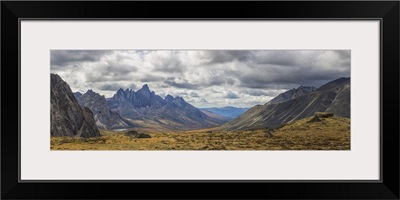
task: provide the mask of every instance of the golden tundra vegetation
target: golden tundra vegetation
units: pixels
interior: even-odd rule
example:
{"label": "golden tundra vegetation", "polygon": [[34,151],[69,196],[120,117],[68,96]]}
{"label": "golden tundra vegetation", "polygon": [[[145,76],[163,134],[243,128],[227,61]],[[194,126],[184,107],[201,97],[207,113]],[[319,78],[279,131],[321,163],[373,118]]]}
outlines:
{"label": "golden tundra vegetation", "polygon": [[59,137],[51,137],[51,149],[54,150],[350,150],[350,119],[341,117],[333,116],[315,115],[310,117],[286,124],[281,127],[271,131],[263,129],[253,130],[238,130],[232,131],[220,130],[216,128],[198,130],[182,131],[166,131],[160,132],[136,129],[139,132],[149,134],[152,138],[137,138],[125,135],[125,131],[116,131],[100,130],[102,136],[97,138]]}

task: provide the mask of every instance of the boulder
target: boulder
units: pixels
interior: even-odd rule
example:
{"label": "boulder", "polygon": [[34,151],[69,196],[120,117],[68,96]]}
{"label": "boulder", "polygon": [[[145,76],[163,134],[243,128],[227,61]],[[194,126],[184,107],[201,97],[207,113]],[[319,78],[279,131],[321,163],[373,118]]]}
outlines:
{"label": "boulder", "polygon": [[316,112],[315,115],[316,116],[320,118],[329,118],[334,116],[334,114],[329,112]]}
{"label": "boulder", "polygon": [[309,123],[321,122],[321,119],[316,115],[314,115],[313,118],[312,118],[308,121],[306,122]]}

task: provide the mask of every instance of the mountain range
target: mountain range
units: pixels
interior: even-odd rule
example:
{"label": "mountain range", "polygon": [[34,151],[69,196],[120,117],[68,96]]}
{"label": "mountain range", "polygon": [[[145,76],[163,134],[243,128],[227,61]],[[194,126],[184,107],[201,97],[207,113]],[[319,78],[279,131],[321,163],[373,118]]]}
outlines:
{"label": "mountain range", "polygon": [[119,113],[110,110],[107,102],[105,97],[97,93],[92,90],[88,90],[87,92],[83,94],[78,92],[74,93],[74,95],[80,106],[89,108],[93,113],[96,124],[98,128],[103,129],[118,129],[125,128],[134,127],[134,124],[128,120],[121,117]]}
{"label": "mountain range", "polygon": [[[281,95],[281,97],[273,103],[267,103],[264,105],[259,105],[255,106],[236,118],[220,127],[221,129],[228,130],[241,130],[246,129],[269,128],[273,129],[285,124],[314,115],[317,112],[330,112],[338,116],[350,118],[350,78],[340,78],[324,85],[313,91],[315,89],[310,89],[305,92],[290,91],[290,95]],[[292,98],[294,93],[298,97]],[[298,91],[302,90],[302,88],[298,88]]]}
{"label": "mountain range", "polygon": [[205,114],[195,107],[188,103],[181,97],[175,97],[168,95],[164,98],[156,95],[154,91],[150,91],[148,85],[144,85],[142,88],[135,92],[135,91],[128,89],[124,90],[120,89],[107,102],[111,110],[118,113],[123,117],[132,120],[133,122],[138,121],[142,122],[144,124],[154,124],[161,127],[180,130],[215,127],[222,124],[228,121],[228,120],[219,117],[215,117]]}
{"label": "mountain range", "polygon": [[228,106],[224,107],[218,107],[204,108],[200,108],[201,111],[206,111],[225,117],[229,119],[232,119],[237,117],[242,114],[250,108],[243,108]]}
{"label": "mountain range", "polygon": [[[52,107],[52,135],[57,136],[72,136],[80,134],[79,129],[85,121],[83,115],[84,111],[89,116],[87,121],[91,123],[91,127],[95,127],[96,133],[90,133],[89,135],[97,135],[97,128],[104,129],[125,129],[137,127],[144,127],[156,129],[182,130],[207,128],[218,126],[230,120],[229,119],[212,113],[205,113],[188,103],[181,97],[175,97],[168,95],[164,98],[157,95],[146,85],[136,92],[130,89],[119,89],[112,97],[107,99],[103,96],[91,90],[84,93],[77,92],[73,93],[66,82],[64,82],[57,74],[51,74],[51,79],[52,93],[51,97]],[[55,131],[58,129],[62,131]]]}

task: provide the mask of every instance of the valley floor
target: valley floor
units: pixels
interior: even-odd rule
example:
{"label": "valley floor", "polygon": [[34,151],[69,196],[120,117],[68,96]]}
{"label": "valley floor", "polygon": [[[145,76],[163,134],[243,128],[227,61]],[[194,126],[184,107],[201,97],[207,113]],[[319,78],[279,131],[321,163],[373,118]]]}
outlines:
{"label": "valley floor", "polygon": [[51,150],[350,150],[350,119],[338,117],[325,118],[318,122],[307,122],[312,118],[310,117],[284,126],[272,132],[272,136],[264,130],[228,131],[223,131],[216,129],[207,129],[186,131],[164,132],[149,132],[141,131],[149,134],[152,138],[134,138],[124,135],[125,131],[122,132],[101,130],[102,137],[96,138],[53,137],[51,137]]}

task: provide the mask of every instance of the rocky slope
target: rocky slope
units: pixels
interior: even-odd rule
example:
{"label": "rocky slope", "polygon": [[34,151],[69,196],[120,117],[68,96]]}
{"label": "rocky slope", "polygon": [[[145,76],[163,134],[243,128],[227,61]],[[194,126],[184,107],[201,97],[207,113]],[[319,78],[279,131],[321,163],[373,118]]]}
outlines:
{"label": "rocky slope", "polygon": [[237,108],[239,107],[225,106],[227,107],[223,107],[217,108],[219,107],[205,108],[200,108],[200,110],[205,111],[211,112],[212,113],[223,116],[227,118],[231,119],[235,118],[239,116],[249,109],[250,108]]}
{"label": "rocky slope", "polygon": [[231,118],[228,118],[224,116],[216,114],[212,112],[206,110],[200,109],[200,111],[210,117],[222,120],[222,121],[226,121],[226,122],[231,120]]}
{"label": "rocky slope", "polygon": [[101,136],[93,118],[93,114],[89,109],[85,107],[82,109],[79,105],[72,92],[69,86],[66,82],[61,79],[61,77],[55,74],[51,74],[51,114],[51,123],[50,132],[51,136],[69,136],[92,137],[96,137]]}
{"label": "rocky slope", "polygon": [[278,96],[266,103],[267,104],[271,104],[284,102],[290,100],[304,95],[315,91],[317,90],[317,88],[312,86],[301,86],[297,88],[294,88],[278,95]]}
{"label": "rocky slope", "polygon": [[255,106],[240,116],[222,126],[221,129],[229,130],[233,130],[237,129],[241,130],[245,129],[266,128],[276,128],[284,124],[308,117],[313,115],[317,112],[331,112],[335,115],[350,118],[350,78],[340,78],[322,86],[315,91],[284,102],[269,104]]}
{"label": "rocky slope", "polygon": [[120,116],[119,113],[111,111],[109,107],[105,97],[97,93],[92,90],[88,90],[85,94],[78,93],[74,93],[74,97],[75,96],[79,104],[82,108],[85,107],[89,108],[93,113],[96,124],[98,128],[103,129],[111,129],[130,128],[135,126],[132,123],[125,119]]}
{"label": "rocky slope", "polygon": [[182,97],[172,97],[170,94],[163,98],[157,95],[149,89],[148,85],[144,85],[141,89],[136,92],[132,90],[127,90],[119,89],[113,97],[108,100],[108,104],[111,110],[119,113],[123,117],[133,120],[134,123],[137,120],[149,124],[157,124],[166,128],[183,130],[188,129],[192,129],[214,127],[226,122],[226,120],[209,116],[185,101]]}

